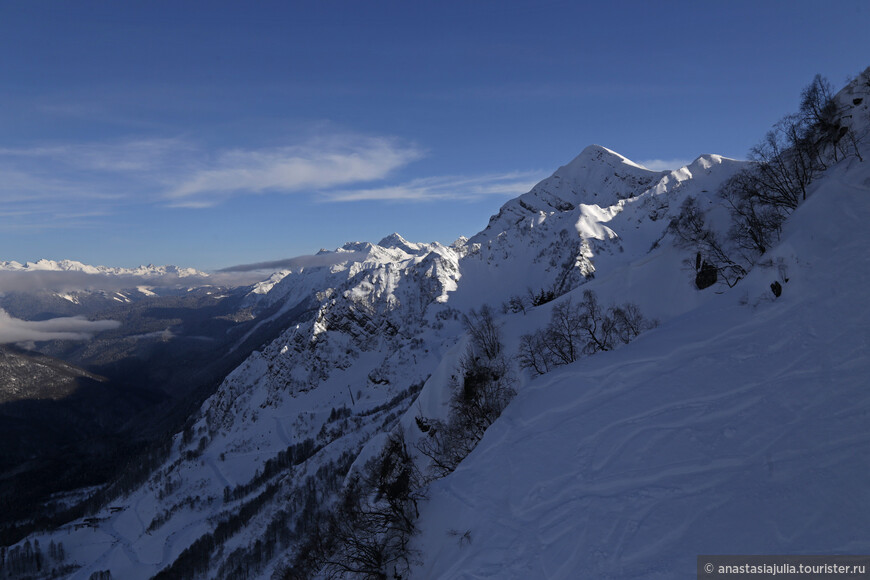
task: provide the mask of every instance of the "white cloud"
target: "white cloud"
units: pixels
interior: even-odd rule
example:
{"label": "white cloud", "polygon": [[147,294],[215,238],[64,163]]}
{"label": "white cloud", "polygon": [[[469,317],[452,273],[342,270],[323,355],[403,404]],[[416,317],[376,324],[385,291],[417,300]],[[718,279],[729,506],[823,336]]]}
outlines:
{"label": "white cloud", "polygon": [[371,200],[411,201],[429,201],[443,199],[457,199],[470,200],[492,195],[513,196],[527,192],[546,175],[538,172],[514,172],[503,174],[488,174],[477,176],[432,177],[417,179],[400,184],[375,188],[323,192],[322,200],[332,202],[345,202]]}
{"label": "white cloud", "polygon": [[115,212],[120,205],[142,198],[148,187],[156,190],[156,183],[148,175],[161,173],[161,168],[180,156],[180,147],[175,140],[140,141],[72,145],[68,144],[16,149],[0,148],[0,224],[4,229],[31,230],[77,227],[90,224]]}
{"label": "white cloud", "polygon": [[651,170],[658,171],[675,170],[690,164],[694,160],[688,159],[675,158],[671,159],[653,159],[636,162],[639,164]]}
{"label": "white cloud", "polygon": [[314,141],[304,145],[252,151],[236,150],[222,153],[209,166],[184,177],[179,184],[171,189],[166,195],[172,206],[205,207],[218,203],[230,195],[260,193],[268,191],[285,192],[311,191],[382,179],[395,170],[420,157],[420,151],[413,147],[403,146],[394,140],[382,138],[334,137]]}
{"label": "white cloud", "polygon": [[[101,215],[115,213],[121,206],[135,204],[166,204],[177,207],[201,208],[214,206],[232,196],[270,192],[313,192],[338,186],[347,187],[384,178],[397,169],[421,157],[423,153],[415,146],[390,138],[340,134],[331,135],[290,145],[270,148],[238,149],[212,152],[180,138],[149,139],[73,144],[53,144],[24,148],[0,148],[0,217],[9,228],[50,227],[54,224],[75,223],[68,216],[97,212]],[[18,217],[17,222],[8,222],[13,215]]]}
{"label": "white cloud", "polygon": [[237,149],[212,152],[181,138],[147,139],[81,144],[52,144],[27,148],[0,148],[0,224],[7,228],[25,230],[88,226],[110,218],[124,208],[157,205],[190,208],[210,208],[235,196],[270,193],[311,195],[322,201],[341,202],[368,200],[397,201],[425,201],[443,199],[476,199],[490,195],[511,196],[526,192],[545,175],[538,172],[429,177],[396,183],[387,181],[394,172],[423,156],[423,152],[412,144],[392,138],[335,133],[280,147]]}
{"label": "white cloud", "polygon": [[116,291],[127,290],[141,286],[172,287],[188,287],[206,284],[220,284],[211,276],[191,275],[182,277],[175,273],[147,275],[91,273],[74,270],[35,270],[0,270],[0,292],[21,292],[26,293],[46,290],[55,292],[88,291],[100,290],[107,291]]}
{"label": "white cloud", "polygon": [[367,257],[368,253],[359,251],[343,251],[312,255],[304,255],[280,260],[236,265],[222,269],[216,274],[229,273],[237,273],[261,271],[272,271],[291,268],[309,268],[329,266],[348,261],[362,261]]}
{"label": "white cloud", "polygon": [[0,309],[0,344],[17,343],[60,339],[65,340],[89,340],[95,333],[119,327],[120,323],[112,320],[90,321],[82,317],[68,317],[58,318],[41,321],[27,321],[11,317],[4,310]]}
{"label": "white cloud", "polygon": [[182,155],[195,153],[195,148],[181,139],[173,138],[153,138],[111,142],[50,145],[28,148],[0,148],[0,158],[5,157],[21,160],[30,159],[41,159],[77,170],[87,170],[113,172],[135,172],[150,171],[170,165]]}

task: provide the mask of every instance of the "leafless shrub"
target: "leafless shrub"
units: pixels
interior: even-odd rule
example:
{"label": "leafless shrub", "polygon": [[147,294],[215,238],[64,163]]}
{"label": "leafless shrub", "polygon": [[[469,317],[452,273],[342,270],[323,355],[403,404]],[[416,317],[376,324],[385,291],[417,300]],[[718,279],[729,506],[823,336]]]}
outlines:
{"label": "leafless shrub", "polygon": [[550,323],[543,329],[531,334],[524,335],[521,339],[518,357],[520,366],[538,374],[543,374],[558,366],[572,363],[584,355],[588,356],[600,351],[612,350],[619,343],[628,343],[642,332],[655,326],[655,322],[645,319],[637,306],[630,303],[611,307],[605,312],[601,307],[594,292],[585,290],[581,301],[576,304],[567,299],[553,308]]}

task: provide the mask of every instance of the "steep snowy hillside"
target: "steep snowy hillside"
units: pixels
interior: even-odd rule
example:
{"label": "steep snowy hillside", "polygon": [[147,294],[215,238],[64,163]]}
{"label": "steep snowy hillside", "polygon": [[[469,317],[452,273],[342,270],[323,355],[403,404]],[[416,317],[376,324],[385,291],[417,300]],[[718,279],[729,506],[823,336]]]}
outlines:
{"label": "steep snowy hillside", "polygon": [[[302,267],[285,275],[261,301],[275,312],[271,317],[301,320],[235,370],[204,405],[197,421],[177,437],[171,456],[142,487],[123,496],[95,516],[94,525],[75,531],[75,523],[60,533],[70,561],[86,565],[71,577],[88,578],[92,572],[111,569],[116,577],[148,578],[179,560],[166,577],[178,577],[179,570],[203,569],[218,577],[245,577],[242,566],[256,552],[259,566],[270,562],[255,549],[256,539],[301,525],[300,516],[326,506],[364,443],[377,433],[392,429],[441,357],[440,337],[454,337],[458,332],[457,314],[443,304],[458,279],[457,252],[437,244],[410,244],[394,234],[377,245],[356,243],[324,255],[323,266]],[[230,525],[232,538],[223,545],[221,558],[209,546],[217,524],[222,535]],[[290,543],[283,531],[279,546]]]}
{"label": "steep snowy hillside", "polygon": [[[281,320],[294,322],[231,372],[174,439],[168,456],[153,467],[145,484],[117,484],[106,493],[113,499],[87,518],[30,538],[44,546],[62,541],[70,578],[86,579],[109,570],[115,578],[303,578],[324,563],[355,577],[327,554],[341,541],[355,542],[349,518],[370,515],[357,502],[394,500],[432,471],[424,442],[450,428],[451,398],[474,396],[468,381],[505,381],[519,393],[456,470],[428,486],[429,501],[413,499],[419,532],[404,552],[413,578],[475,578],[673,577],[691,574],[698,552],[867,551],[859,526],[869,515],[862,474],[868,457],[870,398],[860,391],[870,360],[865,354],[870,310],[860,299],[866,285],[870,171],[857,153],[831,160],[785,228],[781,242],[745,268],[749,274],[732,289],[721,280],[699,292],[695,275],[707,258],[679,241],[674,224],[687,215],[710,220],[717,234],[728,234],[729,206],[717,191],[748,164],[709,154],[673,172],[652,172],[601,146],[591,146],[528,193],[505,204],[483,232],[450,245],[411,243],[394,233],[377,244],[354,242],[299,262],[252,289],[245,302],[263,314],[250,330]],[[570,300],[579,303],[594,290],[605,308],[629,301],[661,325],[627,345],[611,343],[604,351],[537,377],[517,364],[519,347]],[[462,315],[491,304],[503,367],[483,367]],[[843,98],[854,134],[867,132],[868,73]],[[366,474],[382,482],[354,496]],[[398,561],[368,563],[391,574]]]}
{"label": "steep snowy hillside", "polygon": [[[699,196],[731,176],[741,163],[710,155],[674,172],[650,172],[605,149],[593,146],[520,199],[508,203],[482,234],[450,246],[410,243],[394,233],[377,244],[353,243],[318,256],[322,263],[291,269],[269,280],[252,298],[262,308],[273,308],[275,316],[291,314],[300,321],[233,371],[203,407],[196,422],[176,438],[173,454],[144,486],[117,499],[116,511],[100,511],[96,525],[70,534],[63,540],[70,559],[83,565],[74,579],[108,568],[123,578],[146,578],[165,569],[168,578],[194,571],[220,577],[245,577],[253,570],[268,575],[281,560],[273,557],[304,538],[311,514],[328,507],[342,483],[346,471],[369,441],[367,455],[410,408],[424,383],[425,393],[408,417],[423,411],[438,417],[449,393],[449,376],[463,350],[460,310],[544,289],[561,293],[594,280],[609,287],[620,300],[631,298],[650,307],[654,316],[668,319],[698,302],[683,267],[684,255],[668,244],[658,244],[685,196]],[[542,311],[526,317],[508,317],[507,326],[541,319]],[[656,291],[643,288],[645,280],[665,281]],[[661,297],[674,291],[687,299],[674,303]],[[268,555],[256,543],[268,536]],[[513,349],[519,333],[508,332]]]}
{"label": "steep snowy hillside", "polygon": [[[866,534],[870,500],[866,479],[870,455],[870,306],[865,297],[870,278],[870,167],[854,158],[822,179],[786,227],[782,243],[770,256],[771,266],[757,268],[739,287],[645,335],[626,348],[590,358],[530,382],[465,462],[451,475],[432,486],[421,517],[422,534],[415,540],[425,566],[414,574],[421,578],[673,578],[694,576],[697,554],[869,553],[870,543]],[[780,297],[775,299],[769,284],[781,280],[783,271],[788,280]]]}

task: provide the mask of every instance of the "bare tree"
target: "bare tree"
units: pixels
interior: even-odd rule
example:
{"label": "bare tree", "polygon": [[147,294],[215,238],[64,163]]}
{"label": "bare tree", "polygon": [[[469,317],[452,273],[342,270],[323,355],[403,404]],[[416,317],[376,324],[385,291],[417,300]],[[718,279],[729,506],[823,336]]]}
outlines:
{"label": "bare tree", "polygon": [[545,341],[544,332],[539,331],[534,333],[521,336],[518,357],[520,368],[528,368],[538,375],[545,374],[558,364],[553,360]]}
{"label": "bare tree", "polygon": [[[746,269],[731,258],[723,243],[711,228],[707,226],[704,212],[698,206],[697,201],[689,196],[682,204],[680,214],[671,221],[669,228],[676,238],[679,245],[696,250],[701,258],[695,268],[700,275],[704,260],[715,267],[717,274],[721,276],[728,286],[732,287],[746,275]],[[696,284],[701,290],[703,287],[696,278]]]}
{"label": "bare tree", "polygon": [[658,321],[646,319],[642,314],[639,307],[633,303],[625,303],[624,305],[611,307],[609,314],[613,321],[615,335],[622,343],[626,344],[645,331],[653,328],[658,325]]}
{"label": "bare tree", "polygon": [[586,289],[583,293],[583,299],[579,305],[580,325],[583,335],[586,340],[583,353],[589,355],[602,351],[612,350],[614,346],[614,337],[615,327],[613,319],[604,313],[598,303],[596,293]]}
{"label": "bare tree", "polygon": [[419,516],[418,502],[425,498],[423,478],[408,451],[403,433],[399,431],[391,434],[382,452],[368,463],[361,471],[350,478],[335,512],[329,521],[326,533],[330,544],[324,547],[322,570],[327,578],[343,578],[349,575],[374,580],[405,576],[410,563],[409,539],[417,532],[416,520]]}
{"label": "bare tree", "polygon": [[756,194],[756,179],[751,172],[745,171],[737,174],[723,184],[719,194],[729,207],[732,219],[732,225],[729,231],[729,236],[736,244],[742,253],[743,259],[753,265],[757,257],[763,254],[779,240],[782,225],[788,213],[780,206],[766,204]]}
{"label": "bare tree", "polygon": [[551,314],[551,320],[544,333],[543,342],[552,359],[560,364],[568,364],[578,359],[583,352],[583,317],[578,306],[574,305],[571,300],[567,299],[554,307]]}
{"label": "bare tree", "polygon": [[600,351],[612,350],[618,342],[627,343],[644,331],[653,327],[658,323],[645,319],[637,306],[631,303],[610,307],[606,312],[602,309],[594,292],[585,289],[581,302],[575,304],[568,298],[553,308],[550,323],[543,329],[521,337],[518,359],[521,367],[530,369],[537,374],[543,374],[558,366],[572,363],[584,355],[591,355]]}
{"label": "bare tree", "polygon": [[431,420],[419,417],[418,424],[427,435],[418,442],[417,449],[432,460],[431,468],[437,477],[450,473],[473,449],[489,427],[498,417],[516,393],[514,389],[515,380],[510,366],[503,356],[500,331],[488,307],[484,307],[478,312],[473,310],[464,320],[471,339],[471,344],[459,363],[458,376],[454,375],[450,382],[452,393],[448,421]]}
{"label": "bare tree", "polygon": [[466,330],[471,336],[473,348],[479,356],[483,356],[489,359],[494,359],[498,356],[502,349],[499,330],[494,320],[492,309],[487,305],[483,305],[478,312],[473,309],[466,315],[463,316],[463,322]]}
{"label": "bare tree", "polygon": [[[729,208],[733,220],[728,234],[745,264],[751,265],[778,240],[784,220],[806,199],[808,186],[831,162],[853,154],[860,158],[857,137],[843,122],[843,114],[834,98],[830,84],[819,74],[802,92],[799,113],[784,116],[750,152],[751,166],[724,183],[719,194]],[[688,245],[693,245],[703,254],[703,258],[717,265],[717,273],[723,274],[729,286],[744,276],[743,266],[735,268],[723,250],[723,246],[703,223],[703,215],[687,205],[672,225],[679,238]]]}

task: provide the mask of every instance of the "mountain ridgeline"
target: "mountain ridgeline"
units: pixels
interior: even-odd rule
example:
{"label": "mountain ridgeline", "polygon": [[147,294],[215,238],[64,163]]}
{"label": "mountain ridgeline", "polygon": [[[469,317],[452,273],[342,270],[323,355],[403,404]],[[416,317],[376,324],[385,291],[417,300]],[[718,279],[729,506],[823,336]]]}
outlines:
{"label": "mountain ridgeline", "polygon": [[[868,280],[867,254],[858,250],[870,235],[854,224],[869,218],[870,68],[836,95],[820,76],[803,93],[799,112],[783,118],[744,162],[708,153],[674,171],[651,171],[599,145],[590,146],[530,191],[506,203],[482,232],[452,244],[412,243],[394,233],[376,244],[355,242],[323,254],[323,264],[288,268],[259,285],[216,299],[200,290],[173,307],[143,299],[125,307],[121,328],[99,335],[92,343],[53,344],[42,351],[85,368],[96,382],[143,374],[155,392],[185,391],[173,434],[142,460],[134,478],[127,472],[77,498],[80,511],[8,547],[0,578],[61,576],[76,578],[571,578],[575,577],[670,578],[690,574],[698,553],[862,552],[869,548],[857,522],[868,515],[858,464],[868,458],[870,401],[856,378],[870,370],[866,355],[868,306],[849,303]],[[779,502],[779,511],[761,509],[765,531],[787,526],[788,505],[799,505],[823,532],[841,515],[843,528],[813,550],[822,533],[754,537],[756,549],[739,541],[756,506],[752,497]],[[172,341],[151,343],[139,372],[123,320],[158,320],[149,333],[172,321]],[[838,341],[853,341],[841,356],[828,344],[829,320],[849,308],[854,322],[837,328]],[[828,481],[798,460],[805,454],[811,463],[829,457]],[[816,274],[849,282],[836,293],[826,292]],[[44,555],[38,570],[34,552],[63,542],[62,557]],[[854,494],[854,504],[829,497],[826,486]],[[838,410],[825,398],[853,401],[852,411]],[[705,513],[719,524],[705,529],[694,514]],[[193,348],[194,336],[209,336],[209,348]],[[812,419],[796,410],[806,403]]]}

